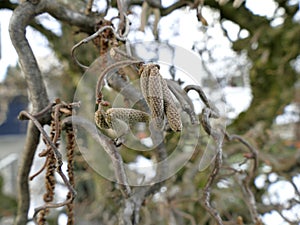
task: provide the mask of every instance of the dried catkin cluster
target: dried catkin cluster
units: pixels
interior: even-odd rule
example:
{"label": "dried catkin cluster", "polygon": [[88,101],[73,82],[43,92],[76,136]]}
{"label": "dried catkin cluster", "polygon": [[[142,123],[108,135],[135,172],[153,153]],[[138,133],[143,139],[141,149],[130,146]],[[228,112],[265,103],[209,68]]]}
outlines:
{"label": "dried catkin cluster", "polygon": [[[67,144],[66,148],[67,152],[67,162],[68,162],[67,166],[67,170],[70,184],[74,187],[75,186],[74,167],[73,168],[74,160],[74,151],[76,146],[75,137],[75,132],[72,126],[68,126],[66,130],[67,138]],[[67,225],[71,225],[75,224],[74,217],[74,201],[72,201],[66,205],[68,217]],[[67,199],[71,199],[72,197],[72,193],[69,191],[67,195]]]}
{"label": "dried catkin cluster", "polygon": [[[75,145],[75,129],[69,124],[63,124],[62,119],[71,115],[73,107],[79,107],[80,103],[65,103],[57,99],[56,101],[50,104],[44,109],[38,113],[33,115],[23,110],[18,117],[22,119],[28,118],[32,121],[42,134],[46,147],[38,156],[46,158],[44,166],[29,178],[32,180],[44,171],[45,171],[45,192],[43,196],[44,205],[36,208],[33,216],[35,223],[41,225],[48,224],[46,218],[49,213],[51,208],[57,208],[66,206],[67,210],[68,220],[67,225],[74,225],[73,201],[76,195],[74,188],[75,183],[73,171],[73,165]],[[69,190],[65,201],[58,203],[55,202],[55,188],[57,183],[55,175],[59,175],[62,179],[64,183]],[[66,153],[67,151],[68,173],[67,177],[62,170],[63,161],[60,151],[60,141],[63,131],[66,131],[67,142]],[[37,119],[37,118],[51,111],[51,124],[50,137],[47,133]]]}
{"label": "dried catkin cluster", "polygon": [[[46,204],[49,203],[53,202],[55,193],[55,188],[56,182],[55,178],[56,164],[56,159],[54,153],[49,146],[47,146],[46,153],[46,168],[45,181],[45,185],[46,191],[43,196],[43,199]],[[57,136],[56,133],[60,133],[57,129],[58,124],[56,124],[55,116],[54,112],[52,112],[51,117],[52,117],[51,124],[50,139],[55,142],[54,143],[56,147],[59,147],[59,140],[55,140]],[[45,209],[40,211],[38,215],[37,221],[39,225],[43,225],[46,224],[46,217],[49,212],[48,208]]]}

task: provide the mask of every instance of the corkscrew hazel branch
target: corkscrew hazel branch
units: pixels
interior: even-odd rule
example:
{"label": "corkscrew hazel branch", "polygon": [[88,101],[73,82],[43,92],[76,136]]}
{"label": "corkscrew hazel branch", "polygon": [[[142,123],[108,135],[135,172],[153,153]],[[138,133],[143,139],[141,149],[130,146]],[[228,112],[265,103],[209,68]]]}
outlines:
{"label": "corkscrew hazel branch", "polygon": [[118,68],[134,64],[140,64],[144,62],[140,60],[125,60],[123,61],[117,62],[105,68],[101,73],[98,78],[96,86],[96,94],[95,92],[96,100],[96,104],[102,103],[103,97],[101,90],[103,88],[105,75],[110,71],[114,69],[118,69]]}
{"label": "corkscrew hazel branch", "polygon": [[98,31],[93,34],[82,40],[78,43],[73,46],[71,50],[71,55],[75,62],[81,67],[85,69],[88,69],[88,66],[86,66],[80,63],[76,57],[75,54],[75,50],[83,44],[85,44],[94,39],[98,37],[104,30],[109,29],[110,29],[118,40],[122,41],[126,41],[126,38],[122,37],[116,32],[112,26],[102,26]]}
{"label": "corkscrew hazel branch", "polygon": [[115,59],[120,60],[122,59],[122,57],[129,60],[140,60],[135,57],[129,55],[125,52],[116,47],[112,47],[110,51],[110,56]]}
{"label": "corkscrew hazel branch", "polygon": [[122,11],[119,10],[119,15],[115,17],[114,17],[110,20],[111,22],[115,19],[120,19],[119,27],[118,28],[118,32],[120,36],[121,37],[125,39],[127,36],[130,30],[130,27],[131,23],[126,13]]}
{"label": "corkscrew hazel branch", "polygon": [[221,131],[217,129],[213,129],[211,125],[210,126],[209,118],[211,118],[212,110],[207,107],[205,107],[202,112],[201,121],[202,126],[203,126],[205,131],[213,138],[216,146],[217,154],[214,162],[214,166],[212,171],[204,188],[203,192],[202,201],[203,199],[202,204],[207,211],[214,219],[218,225],[223,225],[222,219],[221,219],[220,215],[216,209],[211,206],[210,202],[211,188],[220,170],[222,163],[222,153],[223,135],[224,137],[223,131]]}
{"label": "corkscrew hazel branch", "polygon": [[220,117],[219,112],[219,110],[209,101],[201,87],[197,85],[187,85],[184,89],[185,92],[187,93],[192,90],[194,90],[198,93],[200,98],[203,102],[207,108],[211,109],[210,116],[210,117],[214,118],[218,118]]}
{"label": "corkscrew hazel branch", "polygon": [[29,180],[32,180],[37,176],[43,172],[46,167],[48,163],[49,158],[47,157],[42,167],[35,173],[29,177]]}
{"label": "corkscrew hazel branch", "polygon": [[[210,190],[213,183],[221,167],[222,163],[222,141],[224,136],[229,142],[235,140],[239,142],[249,149],[252,154],[245,156],[246,160],[253,159],[253,166],[250,172],[247,172],[245,177],[242,182],[241,186],[243,191],[243,196],[249,208],[251,217],[255,224],[261,224],[261,220],[257,210],[255,198],[249,184],[253,178],[258,167],[258,151],[249,143],[245,139],[240,136],[235,134],[231,135],[224,131],[223,130],[215,129],[210,125],[209,118],[215,118],[216,114],[211,108],[205,107],[202,112],[201,123],[206,133],[213,137],[217,145],[217,153],[213,170],[204,189],[204,192],[202,197],[203,201],[203,205],[219,225],[223,224],[222,220],[217,211],[211,206],[210,201]],[[204,92],[202,92],[202,96],[204,96]],[[200,88],[197,89],[200,90]],[[205,99],[205,97],[202,98]]]}
{"label": "corkscrew hazel branch", "polygon": [[243,195],[247,204],[249,208],[250,214],[252,219],[255,224],[261,224],[261,220],[258,213],[256,203],[255,197],[251,189],[249,183],[253,180],[258,167],[258,150],[252,146],[249,142],[242,137],[238,135],[233,134],[231,135],[226,132],[225,133],[225,137],[228,141],[232,141],[235,140],[239,142],[249,149],[250,153],[251,154],[246,157],[245,155],[246,160],[253,160],[253,164],[252,169],[248,172],[246,173],[246,177],[243,179],[242,184]]}
{"label": "corkscrew hazel branch", "polygon": [[[58,142],[61,135],[61,130],[60,119],[62,115],[71,115],[73,107],[78,107],[80,103],[72,103],[68,104],[57,99],[40,112],[36,114],[32,115],[26,111],[22,111],[19,116],[20,119],[30,119],[40,132],[42,135],[43,139],[47,146],[46,150],[39,154],[41,156],[47,156],[46,161],[43,167],[35,174],[30,178],[32,179],[45,169],[47,169],[46,180],[46,187],[47,191],[44,196],[45,205],[35,209],[34,218],[35,222],[42,224],[46,223],[45,216],[50,208],[55,208],[63,206],[74,200],[76,193],[69,181],[62,171],[62,158],[61,154],[58,149]],[[50,203],[53,199],[55,183],[54,174],[55,170],[60,176],[69,190],[69,200],[61,203]],[[39,118],[49,113],[52,112],[51,125],[51,131],[50,133],[51,137],[49,137],[38,120],[35,116]]]}

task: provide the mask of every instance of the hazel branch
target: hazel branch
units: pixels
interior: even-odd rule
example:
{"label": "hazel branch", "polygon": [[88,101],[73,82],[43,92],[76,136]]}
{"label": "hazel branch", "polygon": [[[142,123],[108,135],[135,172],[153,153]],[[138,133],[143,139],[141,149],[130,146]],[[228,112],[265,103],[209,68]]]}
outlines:
{"label": "hazel branch", "polygon": [[88,69],[88,66],[86,66],[80,63],[76,57],[75,54],[75,50],[83,44],[85,44],[94,39],[98,37],[104,30],[109,29],[110,29],[118,40],[125,41],[126,39],[122,37],[116,32],[112,26],[103,26],[105,27],[101,27],[98,31],[93,34],[82,40],[78,43],[73,46],[71,50],[71,55],[75,62],[81,67],[85,69]]}
{"label": "hazel branch", "polygon": [[237,141],[244,145],[251,153],[251,154],[246,157],[246,160],[252,159],[253,160],[253,164],[252,168],[250,172],[245,175],[247,176],[243,179],[242,184],[243,197],[244,197],[249,209],[252,220],[255,224],[262,224],[257,208],[255,197],[250,187],[250,182],[253,181],[256,172],[258,167],[258,153],[257,149],[256,149],[242,137],[238,135],[231,135],[226,132],[225,133],[225,138],[230,141],[236,140]]}
{"label": "hazel branch", "polygon": [[215,158],[214,165],[213,169],[209,176],[208,180],[204,188],[202,199],[203,200],[202,204],[207,211],[214,219],[218,225],[223,225],[223,222],[217,210],[211,206],[210,201],[211,189],[214,182],[220,170],[222,163],[222,152],[223,136],[223,131],[217,130],[218,129],[213,129],[210,124],[209,119],[211,116],[211,109],[207,108],[204,108],[202,112],[201,121],[201,123],[207,133],[214,139],[216,146],[217,153]]}
{"label": "hazel branch", "polygon": [[101,89],[103,88],[105,75],[110,71],[114,69],[117,69],[126,66],[134,64],[139,64],[144,62],[140,60],[125,60],[123,61],[117,62],[105,68],[101,73],[98,78],[96,86],[96,94],[95,92],[96,100],[96,104],[100,103],[103,99],[102,98],[102,94]]}
{"label": "hazel branch", "polygon": [[212,110],[210,113],[210,116],[214,118],[219,118],[219,112],[217,108],[209,101],[201,87],[196,85],[187,85],[184,89],[185,92],[187,93],[192,90],[195,90],[198,94],[201,100],[202,100],[206,107]]}

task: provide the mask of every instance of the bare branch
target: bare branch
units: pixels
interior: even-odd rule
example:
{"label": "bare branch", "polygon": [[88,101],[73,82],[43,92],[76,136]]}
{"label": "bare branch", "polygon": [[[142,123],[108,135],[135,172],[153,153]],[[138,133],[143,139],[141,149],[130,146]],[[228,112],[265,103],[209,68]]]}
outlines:
{"label": "bare branch", "polygon": [[250,150],[251,154],[251,156],[247,158],[250,158],[254,160],[254,165],[252,169],[251,178],[251,179],[253,178],[258,167],[258,150],[253,147],[249,142],[242,137],[238,135],[232,134],[234,135],[231,135],[226,132],[225,135],[226,139],[228,139],[230,141],[236,140],[243,144],[245,146]]}
{"label": "bare branch", "polygon": [[209,177],[204,189],[202,199],[203,200],[202,204],[208,212],[214,219],[218,225],[223,225],[223,222],[217,210],[212,207],[210,203],[211,188],[218,174],[222,164],[222,150],[223,136],[223,131],[218,130],[216,129],[212,129],[211,125],[210,124],[209,119],[211,116],[211,110],[208,108],[204,108],[202,114],[201,122],[206,132],[214,139],[215,145],[217,152],[213,169]]}
{"label": "bare branch", "polygon": [[46,158],[46,159],[42,167],[35,173],[29,177],[29,180],[32,180],[37,176],[43,172],[46,167],[48,163],[49,158]]}
{"label": "bare branch", "polygon": [[200,99],[202,100],[206,107],[207,107],[212,110],[210,112],[210,117],[217,118],[220,116],[219,113],[218,109],[209,101],[201,87],[197,85],[187,85],[184,89],[184,90],[187,94],[190,90],[195,90],[199,95]]}
{"label": "bare branch", "polygon": [[123,4],[125,2],[121,0],[117,0],[117,4],[119,12],[120,21],[118,27],[118,32],[121,36],[125,31],[126,27],[125,15],[126,11]]}
{"label": "bare branch", "polygon": [[36,6],[27,1],[19,5],[20,6],[15,9],[10,21],[9,31],[12,42],[18,54],[22,70],[24,73],[28,88],[31,102],[33,106],[33,111],[34,113],[39,111],[46,107],[49,103],[48,97],[45,85],[40,71],[35,57],[29,44],[25,36],[26,28],[30,21],[37,13]]}
{"label": "bare branch", "polygon": [[98,80],[97,81],[96,87],[96,91],[95,95],[97,99],[96,98],[96,103],[100,103],[102,100],[102,95],[101,90],[103,86],[104,82],[105,75],[111,70],[121,68],[121,67],[130,65],[135,64],[139,64],[144,62],[140,60],[125,60],[123,61],[117,62],[111,65],[110,65],[103,70],[99,76]]}
{"label": "bare branch", "polygon": [[161,16],[165,16],[169,14],[175,10],[181,8],[185,6],[187,6],[191,4],[191,2],[185,1],[175,1],[177,2],[173,2],[175,3],[165,8],[161,8],[160,10],[161,12]]}
{"label": "bare branch", "polygon": [[251,155],[247,156],[246,159],[252,159],[253,161],[253,166],[249,173],[247,173],[245,178],[242,181],[242,185],[241,185],[243,193],[243,197],[244,197],[249,209],[253,222],[258,225],[262,224],[257,208],[255,197],[250,187],[250,182],[254,181],[253,180],[258,167],[258,151],[251,145],[242,137],[238,135],[230,135],[227,133],[225,133],[225,137],[230,141],[235,140],[239,141],[241,143],[249,149],[251,153]]}
{"label": "bare branch", "polygon": [[77,12],[70,9],[65,5],[58,2],[59,1],[47,0],[42,0],[39,5],[43,10],[43,11],[47,12],[55,18],[61,21],[65,22],[70,25],[73,25],[79,27],[81,31],[88,33],[93,33],[94,31],[95,24],[101,19],[103,15],[86,15],[83,13]]}
{"label": "bare branch", "polygon": [[132,60],[138,60],[137,58],[129,55],[125,52],[116,47],[112,47],[114,48],[111,48],[110,53],[111,57],[118,60],[121,60],[123,56],[125,59]]}
{"label": "bare branch", "polygon": [[104,30],[109,29],[113,32],[115,36],[118,40],[124,41],[127,40],[118,35],[112,26],[103,26],[105,27],[101,27],[98,31],[86,38],[82,40],[78,43],[72,47],[71,53],[72,57],[79,66],[85,69],[88,69],[88,66],[86,66],[80,63],[77,59],[75,55],[75,50],[80,46],[83,44],[85,44],[94,39],[98,37]]}

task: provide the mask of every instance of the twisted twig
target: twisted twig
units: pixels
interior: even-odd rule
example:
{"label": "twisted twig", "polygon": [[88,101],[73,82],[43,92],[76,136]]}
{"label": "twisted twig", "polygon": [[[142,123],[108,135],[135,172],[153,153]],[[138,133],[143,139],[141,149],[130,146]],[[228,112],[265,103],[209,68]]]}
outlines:
{"label": "twisted twig", "polygon": [[140,60],[125,60],[123,61],[117,62],[105,68],[101,73],[98,78],[96,86],[96,94],[95,92],[96,100],[96,104],[97,104],[101,103],[103,99],[102,98],[102,94],[101,90],[103,87],[104,80],[105,76],[110,70],[117,69],[121,67],[130,65],[135,64],[139,64],[144,62]]}
{"label": "twisted twig", "polygon": [[210,114],[210,117],[217,118],[219,118],[219,112],[217,108],[209,101],[201,87],[196,85],[187,85],[184,89],[184,90],[187,94],[190,90],[195,90],[198,94],[201,100],[202,100],[206,107],[212,110]]}
{"label": "twisted twig", "polygon": [[202,112],[201,122],[205,130],[214,140],[216,144],[217,155],[216,156],[214,166],[212,172],[211,172],[207,182],[204,189],[202,199],[203,200],[202,204],[209,214],[214,218],[218,225],[223,225],[223,222],[217,210],[212,207],[210,203],[211,188],[213,184],[215,179],[218,174],[222,164],[222,153],[223,135],[223,131],[220,131],[216,129],[213,129],[210,124],[209,119],[211,116],[211,110],[207,108],[204,108]]}
{"label": "twisted twig", "polygon": [[112,47],[110,51],[110,56],[114,59],[118,60],[122,60],[122,58],[124,58],[130,60],[139,60],[138,58],[128,55],[127,53],[121,50],[117,47]]}
{"label": "twisted twig", "polygon": [[257,149],[256,149],[242,137],[238,135],[231,135],[226,132],[225,133],[225,137],[230,141],[236,140],[243,144],[244,146],[250,150],[251,154],[246,157],[246,159],[252,159],[254,163],[253,162],[253,166],[251,170],[243,180],[242,183],[242,187],[243,195],[249,208],[251,217],[254,223],[258,225],[262,223],[257,210],[256,202],[255,197],[251,189],[250,188],[250,182],[253,180],[258,167],[258,153]]}
{"label": "twisted twig", "polygon": [[103,26],[105,27],[101,27],[98,31],[93,34],[82,40],[78,43],[73,46],[71,50],[71,55],[75,62],[81,67],[85,69],[88,69],[88,66],[86,66],[80,63],[76,57],[75,54],[75,50],[80,46],[83,44],[85,44],[94,39],[98,37],[104,30],[109,29],[110,29],[118,40],[125,41],[126,39],[122,37],[116,32],[112,26]]}

